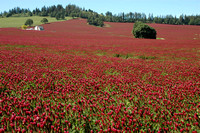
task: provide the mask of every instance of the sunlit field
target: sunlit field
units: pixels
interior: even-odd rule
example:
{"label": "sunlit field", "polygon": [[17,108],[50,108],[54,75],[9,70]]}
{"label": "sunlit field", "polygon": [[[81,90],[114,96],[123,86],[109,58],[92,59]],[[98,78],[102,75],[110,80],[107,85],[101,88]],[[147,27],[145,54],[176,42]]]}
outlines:
{"label": "sunlit field", "polygon": [[33,16],[31,17],[12,17],[4,18],[0,18],[0,28],[13,27],[18,27],[18,28],[22,26],[26,21],[28,19],[32,19],[34,23],[33,22],[33,26],[39,25],[42,24],[41,21],[43,18],[47,18],[49,23],[53,22],[62,21],[69,20],[73,18],[71,17],[65,17],[65,20],[56,20],[56,18],[48,17],[41,17],[37,16]]}
{"label": "sunlit field", "polygon": [[135,39],[131,33],[133,27],[133,23],[118,23],[104,22],[107,26],[102,28],[88,25],[85,19],[74,19],[71,20],[43,25],[45,30],[43,31],[29,31],[12,28],[0,28],[0,132],[40,132],[44,133],[63,132],[84,132],[88,133],[107,132],[167,132],[192,132],[196,133],[200,131],[200,35],[200,26],[148,24],[157,30],[157,39]]}

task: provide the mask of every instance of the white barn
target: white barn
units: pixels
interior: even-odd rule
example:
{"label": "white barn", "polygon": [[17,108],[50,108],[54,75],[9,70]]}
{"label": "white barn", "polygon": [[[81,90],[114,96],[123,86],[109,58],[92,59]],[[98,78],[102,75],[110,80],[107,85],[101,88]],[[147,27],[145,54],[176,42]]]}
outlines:
{"label": "white barn", "polygon": [[43,26],[35,26],[34,30],[38,30],[39,31],[44,30]]}

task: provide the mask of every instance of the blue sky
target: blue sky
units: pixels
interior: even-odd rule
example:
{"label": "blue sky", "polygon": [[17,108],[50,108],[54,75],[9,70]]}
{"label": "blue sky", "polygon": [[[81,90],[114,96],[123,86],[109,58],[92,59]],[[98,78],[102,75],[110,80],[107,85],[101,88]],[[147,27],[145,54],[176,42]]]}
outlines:
{"label": "blue sky", "polygon": [[114,14],[119,14],[117,13],[123,12],[127,13],[131,11],[132,12],[136,12],[145,13],[147,16],[150,12],[154,14],[154,16],[161,15],[165,15],[170,14],[174,16],[178,16],[182,14],[191,15],[200,15],[200,0],[4,0],[0,5],[0,12],[7,11],[15,7],[28,8],[32,10],[36,8],[40,8],[45,5],[45,6],[49,6],[53,5],[62,4],[64,7],[69,4],[74,4],[80,7],[85,7],[85,9],[91,9],[99,13],[105,13],[106,11],[110,11]]}

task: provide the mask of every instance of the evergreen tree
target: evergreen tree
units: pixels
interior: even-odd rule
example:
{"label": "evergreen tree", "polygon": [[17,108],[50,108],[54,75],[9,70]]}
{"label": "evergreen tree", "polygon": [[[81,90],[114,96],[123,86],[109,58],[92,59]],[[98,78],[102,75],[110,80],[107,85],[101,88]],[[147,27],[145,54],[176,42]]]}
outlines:
{"label": "evergreen tree", "polygon": [[28,12],[28,16],[33,16],[32,12]]}
{"label": "evergreen tree", "polygon": [[179,20],[180,24],[184,24],[184,19],[182,14],[179,18]]}

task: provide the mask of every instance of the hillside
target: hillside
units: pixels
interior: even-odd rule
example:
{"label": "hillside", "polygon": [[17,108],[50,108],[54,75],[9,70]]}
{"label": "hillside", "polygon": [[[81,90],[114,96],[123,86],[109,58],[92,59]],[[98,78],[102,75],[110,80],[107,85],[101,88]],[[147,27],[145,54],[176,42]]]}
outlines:
{"label": "hillside", "polygon": [[53,22],[62,21],[68,20],[73,18],[71,17],[65,17],[65,20],[57,20],[56,18],[48,17],[35,16],[32,16],[28,17],[12,17],[4,18],[0,18],[0,28],[13,27],[19,27],[23,25],[26,21],[26,20],[30,18],[31,19],[34,21],[33,26],[40,25],[42,24],[41,21],[43,18],[47,18],[49,23]]}

